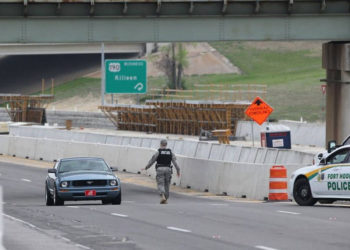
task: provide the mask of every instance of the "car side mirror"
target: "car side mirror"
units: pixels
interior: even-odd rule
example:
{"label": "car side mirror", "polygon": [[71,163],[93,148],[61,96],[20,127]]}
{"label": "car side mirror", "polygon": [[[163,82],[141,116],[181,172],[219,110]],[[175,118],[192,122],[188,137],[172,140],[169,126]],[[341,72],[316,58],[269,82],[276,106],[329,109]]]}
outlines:
{"label": "car side mirror", "polygon": [[326,159],[324,158],[323,157],[320,161],[319,165],[326,165]]}
{"label": "car side mirror", "polygon": [[331,153],[335,148],[336,150],[337,144],[336,146],[336,141],[334,140],[330,141],[329,140],[327,147],[328,153]]}
{"label": "car side mirror", "polygon": [[113,172],[117,172],[118,170],[118,168],[116,167],[110,167],[110,168]]}
{"label": "car side mirror", "polygon": [[323,157],[323,154],[321,153],[319,154],[318,154],[317,158],[321,161]]}
{"label": "car side mirror", "polygon": [[52,173],[57,174],[57,170],[52,168],[50,169],[48,169],[48,173]]}

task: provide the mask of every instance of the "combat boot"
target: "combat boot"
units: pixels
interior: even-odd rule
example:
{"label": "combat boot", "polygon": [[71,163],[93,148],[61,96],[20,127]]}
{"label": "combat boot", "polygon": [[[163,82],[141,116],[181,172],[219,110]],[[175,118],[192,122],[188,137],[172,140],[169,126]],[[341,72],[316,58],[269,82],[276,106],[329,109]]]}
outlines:
{"label": "combat boot", "polygon": [[161,194],[161,197],[160,204],[166,204],[166,199],[164,194]]}

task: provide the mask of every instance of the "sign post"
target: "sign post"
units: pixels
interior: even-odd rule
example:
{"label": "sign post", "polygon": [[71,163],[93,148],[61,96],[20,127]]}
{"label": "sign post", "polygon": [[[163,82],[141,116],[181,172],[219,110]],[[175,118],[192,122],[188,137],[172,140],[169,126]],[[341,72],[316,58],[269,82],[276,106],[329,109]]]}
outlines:
{"label": "sign post", "polygon": [[[269,115],[273,112],[273,108],[271,107],[259,97],[256,97],[251,104],[245,111],[245,114],[249,117],[254,121],[260,125],[261,125],[265,122]],[[252,141],[254,147],[254,139],[253,126],[253,122],[252,125]]]}
{"label": "sign post", "polygon": [[104,97],[105,93],[105,82],[104,65],[105,56],[104,53],[104,43],[102,43],[101,46],[101,105],[104,105],[105,103]]}
{"label": "sign post", "polygon": [[111,94],[115,93],[130,94],[142,94],[147,92],[147,65],[145,60],[105,60],[105,73],[106,87],[105,92]]}

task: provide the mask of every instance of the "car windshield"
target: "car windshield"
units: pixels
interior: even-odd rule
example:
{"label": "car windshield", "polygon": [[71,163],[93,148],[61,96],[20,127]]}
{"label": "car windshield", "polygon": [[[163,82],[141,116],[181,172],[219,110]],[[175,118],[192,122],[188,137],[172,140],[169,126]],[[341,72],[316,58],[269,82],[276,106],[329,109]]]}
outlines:
{"label": "car windshield", "polygon": [[76,171],[110,171],[109,167],[106,164],[103,160],[99,159],[81,159],[77,160],[72,160],[62,161],[59,168],[59,173],[69,172]]}

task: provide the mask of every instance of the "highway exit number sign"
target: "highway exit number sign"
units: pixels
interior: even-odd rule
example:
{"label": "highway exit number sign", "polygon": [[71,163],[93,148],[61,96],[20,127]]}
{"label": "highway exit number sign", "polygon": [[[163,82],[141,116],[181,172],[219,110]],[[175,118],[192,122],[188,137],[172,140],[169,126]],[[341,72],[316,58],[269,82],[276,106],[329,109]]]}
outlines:
{"label": "highway exit number sign", "polygon": [[108,93],[139,94],[146,93],[147,89],[147,64],[145,60],[105,60],[105,92]]}

